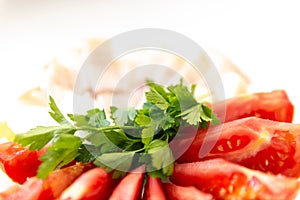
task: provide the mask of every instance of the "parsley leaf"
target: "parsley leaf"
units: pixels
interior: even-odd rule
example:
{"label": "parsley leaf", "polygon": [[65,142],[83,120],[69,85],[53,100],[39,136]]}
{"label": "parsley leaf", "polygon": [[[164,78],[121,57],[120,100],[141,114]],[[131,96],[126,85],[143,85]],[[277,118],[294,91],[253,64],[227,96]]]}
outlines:
{"label": "parsley leaf", "polygon": [[142,137],[142,142],[146,145],[148,145],[153,139],[154,135],[156,131],[157,125],[158,124],[153,121],[151,121],[151,122],[147,127],[142,130],[141,139]]}
{"label": "parsley leaf", "polygon": [[49,111],[50,116],[56,121],[60,124],[62,125],[66,124],[71,125],[69,121],[66,119],[57,106],[54,100],[50,95],[49,97],[49,101],[50,101],[49,105],[51,109],[51,111]]}
{"label": "parsley leaf", "polygon": [[40,159],[40,160],[44,162],[39,166],[37,177],[43,179],[47,177],[47,176],[50,172],[63,166],[74,160],[77,155],[78,150],[81,144],[82,143],[80,138],[76,136],[69,134],[60,134],[55,137],[52,144],[46,152]]}
{"label": "parsley leaf", "polygon": [[175,95],[182,111],[184,111],[189,108],[196,105],[197,103],[197,102],[193,95],[188,89],[187,87],[181,84],[174,86],[169,86],[168,89],[169,90]]}
{"label": "parsley leaf", "polygon": [[112,107],[110,108],[112,113],[112,118],[117,126],[122,126],[130,124],[133,124],[128,122],[132,122],[135,118],[136,114],[136,110],[133,108],[120,108]]}
{"label": "parsley leaf", "polygon": [[49,127],[43,126],[38,126],[35,128],[31,129],[25,134],[17,134],[14,141],[22,145],[23,146],[25,146],[29,145],[31,150],[38,149],[38,150],[42,149],[45,145],[49,143],[53,137],[57,134],[64,133],[72,133],[75,131],[73,127],[65,126],[67,125],[64,125],[60,126],[47,126]]}
{"label": "parsley leaf", "polygon": [[220,124],[220,121],[216,114],[207,106],[206,105],[202,105],[203,113],[204,111],[205,115],[209,117],[212,125],[216,125]]}
{"label": "parsley leaf", "polygon": [[151,122],[151,118],[143,113],[138,113],[134,121],[137,125],[141,126],[141,127],[149,125]]}
{"label": "parsley leaf", "polygon": [[126,173],[130,168],[132,164],[133,158],[134,158],[135,152],[134,152],[128,151],[130,152],[118,152],[102,154],[103,155],[98,156],[94,162],[95,165],[108,169],[109,170],[107,171],[116,170],[116,174],[114,174],[114,177],[116,177],[124,175],[122,172]]}
{"label": "parsley leaf", "polygon": [[163,110],[166,110],[170,105],[168,101],[167,100],[167,93],[162,86],[159,85],[152,82],[148,82],[148,86],[150,87],[150,91],[148,92],[146,92],[146,98],[150,103],[154,104],[158,107]]}
{"label": "parsley leaf", "polygon": [[80,127],[97,127],[97,128],[101,127],[105,127],[110,125],[110,122],[106,119],[106,115],[104,110],[101,110],[97,108],[89,110],[88,110],[86,115],[74,114],[68,114],[68,115],[70,118],[75,124],[75,126]]}
{"label": "parsley leaf", "polygon": [[174,162],[175,161],[171,150],[168,144],[168,141],[159,140],[157,139],[158,140],[153,140],[146,151],[147,152],[140,157],[140,162],[145,163],[147,171],[152,172],[154,176],[162,177],[166,177],[170,176],[173,172]]}

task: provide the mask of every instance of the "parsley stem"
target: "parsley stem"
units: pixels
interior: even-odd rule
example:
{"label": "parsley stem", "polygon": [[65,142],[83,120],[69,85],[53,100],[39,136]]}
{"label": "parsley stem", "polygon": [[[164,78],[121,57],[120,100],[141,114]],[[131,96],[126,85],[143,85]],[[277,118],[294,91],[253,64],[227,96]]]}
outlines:
{"label": "parsley stem", "polygon": [[131,129],[135,129],[137,130],[142,129],[141,127],[129,126],[111,126],[99,127],[83,126],[79,126],[81,127],[76,127],[76,130],[85,131],[99,131],[114,130],[120,130],[129,129],[133,130]]}

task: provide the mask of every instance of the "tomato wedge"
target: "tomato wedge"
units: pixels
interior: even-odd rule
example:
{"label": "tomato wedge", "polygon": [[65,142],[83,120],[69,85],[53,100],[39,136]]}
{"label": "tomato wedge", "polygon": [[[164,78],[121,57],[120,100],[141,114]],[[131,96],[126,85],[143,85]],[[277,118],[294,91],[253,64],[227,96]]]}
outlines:
{"label": "tomato wedge", "polygon": [[271,92],[259,93],[255,93],[247,95],[232,98],[225,100],[225,102],[214,105],[214,112],[221,116],[223,109],[223,103],[225,103],[226,109],[225,122],[231,121],[242,118],[254,116],[262,118],[267,119],[284,122],[292,122],[294,112],[294,108],[285,91],[283,90],[275,90]]}
{"label": "tomato wedge", "polygon": [[50,200],[58,198],[63,191],[78,177],[85,171],[91,167],[88,165],[84,165],[79,163],[75,165],[54,171],[50,173],[48,177],[44,180],[39,179],[35,177],[30,178],[14,192],[9,194],[5,196],[4,200],[14,199],[43,200]]}
{"label": "tomato wedge", "polygon": [[44,179],[43,186],[43,190],[39,198],[41,200],[53,199],[58,198],[61,194],[68,186],[72,184],[74,180],[78,178],[80,175],[92,167],[88,164],[84,164],[78,163],[75,165],[67,167],[51,172],[45,180]]}
{"label": "tomato wedge", "polygon": [[64,190],[59,199],[78,200],[78,199],[83,200],[104,200],[108,199],[111,194],[113,189],[116,182],[116,179],[112,180],[112,175],[107,173],[104,169],[96,167],[96,168],[90,170],[84,173],[78,178],[65,190]]}
{"label": "tomato wedge", "polygon": [[180,186],[170,183],[164,183],[164,187],[168,198],[170,200],[212,200],[213,198],[213,196],[211,194],[205,193],[197,189],[196,187],[192,186]]}
{"label": "tomato wedge", "polygon": [[189,163],[179,164],[175,165],[173,174],[170,178],[173,183],[183,186],[194,186],[205,192],[213,194],[214,198],[219,199],[264,199],[262,200],[271,199],[294,199],[298,193],[299,183],[296,178],[290,178],[279,175],[276,176],[249,169],[239,165],[231,163],[222,159],[211,159],[211,160]]}
{"label": "tomato wedge", "polygon": [[[181,163],[188,162],[192,162],[214,158],[220,158],[237,163],[252,169],[256,169],[265,172],[270,172],[274,174],[282,174],[287,176],[296,177],[300,176],[300,125],[269,120],[253,117],[232,121],[219,126],[223,127],[214,127],[210,129],[208,133],[204,130],[199,130],[195,137],[191,134],[188,133],[182,137],[176,138],[175,141],[171,144],[174,154],[178,154],[178,149],[182,149],[193,141],[186,151],[179,158],[177,162]],[[199,155],[200,148],[206,144],[213,144],[213,147],[205,157],[200,158]]]}
{"label": "tomato wedge", "polygon": [[37,151],[32,151],[27,148],[29,147],[24,147],[16,143],[12,142],[8,142],[6,143],[0,144],[0,167],[12,180],[21,184],[25,182],[27,178],[35,176],[38,168],[41,163],[39,159],[41,152]]}
{"label": "tomato wedge", "polygon": [[109,199],[112,200],[137,200],[141,198],[142,192],[143,181],[144,179],[145,166],[143,165],[130,172],[124,177],[113,191],[113,192]]}
{"label": "tomato wedge", "polygon": [[145,188],[145,191],[143,197],[144,200],[166,200],[166,198],[163,186],[160,178],[155,178],[150,175],[149,174]]}

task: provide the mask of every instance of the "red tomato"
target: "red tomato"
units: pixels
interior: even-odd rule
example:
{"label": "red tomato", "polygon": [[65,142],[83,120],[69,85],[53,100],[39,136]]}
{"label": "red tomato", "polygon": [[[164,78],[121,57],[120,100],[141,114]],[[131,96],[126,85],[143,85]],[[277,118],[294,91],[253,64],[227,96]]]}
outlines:
{"label": "red tomato", "polygon": [[90,165],[85,165],[78,163],[78,164],[68,167],[64,168],[51,172],[48,176],[43,182],[43,190],[39,197],[39,200],[49,200],[53,199],[58,198],[65,189],[69,186],[83,173],[87,170],[90,169]]}
{"label": "red tomato", "polygon": [[37,171],[38,168],[41,163],[40,159],[39,161],[40,153],[37,151],[30,151],[27,147],[23,147],[20,145],[13,142],[9,142],[1,144],[0,145],[0,167],[12,180],[21,184],[25,182],[26,181],[28,177],[32,177],[36,175]]}
{"label": "red tomato", "polygon": [[83,174],[77,179],[65,190],[64,190],[59,199],[78,200],[78,199],[83,200],[105,200],[109,198],[114,187],[116,180],[114,179],[113,181],[111,174],[108,174],[104,169],[96,167],[97,168],[92,169],[88,171]]}
{"label": "red tomato", "polygon": [[142,189],[144,177],[145,166],[141,166],[129,173],[124,177],[113,191],[113,192],[109,199],[112,200],[137,200],[141,198]]}
{"label": "red tomato", "polygon": [[[294,108],[287,95],[284,90],[277,90],[267,93],[256,93],[248,95],[238,97],[234,97],[230,99],[225,100],[226,109],[225,122],[231,121],[242,118],[253,116],[277,121],[288,122],[292,122],[293,118]],[[213,109],[218,115],[222,114],[223,108],[223,103],[219,104],[216,104]]]}
{"label": "red tomato", "polygon": [[[214,158],[220,158],[240,164],[250,168],[260,170],[266,172],[270,172],[274,174],[282,174],[288,176],[296,177],[300,176],[300,125],[274,121],[251,117],[237,120],[220,125],[223,127],[212,127],[207,134],[205,130],[199,130],[194,139],[190,133],[188,133],[182,137],[177,138],[172,142],[171,146],[175,155],[178,155],[178,150],[184,148],[193,141],[192,143],[179,159],[177,160],[179,163],[188,162],[192,162]],[[213,148],[209,152],[205,157],[199,158],[199,151],[204,144],[211,144]]]}
{"label": "red tomato", "polygon": [[59,197],[62,192],[79,176],[86,170],[89,166],[81,164],[76,164],[76,165],[57,170],[50,173],[48,177],[44,180],[39,179],[35,177],[29,179],[22,185],[18,188],[16,192],[6,195],[5,200],[17,200],[21,199],[36,200],[51,200]]}
{"label": "red tomato", "polygon": [[173,183],[183,186],[194,186],[205,192],[213,194],[214,198],[219,199],[264,199],[262,200],[271,199],[294,199],[298,192],[299,184],[296,178],[290,178],[279,175],[276,176],[249,169],[239,165],[231,163],[222,159],[212,159],[206,161],[191,163],[179,164],[175,165],[173,174],[170,178]]}
{"label": "red tomato", "polygon": [[166,200],[165,192],[164,191],[160,178],[155,178],[150,175],[149,174],[145,188],[145,191],[143,197],[144,200]]}
{"label": "red tomato", "polygon": [[211,194],[205,193],[197,189],[196,187],[192,186],[180,186],[170,183],[165,183],[164,186],[167,196],[169,200],[212,200],[213,198],[213,196]]}

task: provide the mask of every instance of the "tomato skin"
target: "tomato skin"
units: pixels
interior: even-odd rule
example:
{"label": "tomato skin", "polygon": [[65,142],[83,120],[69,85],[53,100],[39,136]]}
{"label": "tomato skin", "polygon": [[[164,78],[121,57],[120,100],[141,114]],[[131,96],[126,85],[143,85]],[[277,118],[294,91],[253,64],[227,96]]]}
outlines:
{"label": "tomato skin", "polygon": [[15,192],[5,195],[5,200],[17,200],[21,199],[36,200],[50,200],[58,198],[63,191],[70,185],[71,185],[73,181],[85,171],[90,168],[90,165],[85,165],[78,163],[78,164],[68,167],[51,172],[45,180],[38,179],[37,177],[30,178],[18,188]]}
{"label": "tomato skin", "polygon": [[235,97],[225,100],[225,102],[214,105],[214,111],[218,115],[222,115],[224,103],[226,108],[225,122],[232,121],[237,119],[249,117],[254,116],[262,118],[276,121],[287,122],[292,122],[293,118],[294,111],[294,107],[290,100],[289,100],[288,96],[284,90],[275,90],[271,92],[259,93],[255,93],[242,96]]}
{"label": "tomato skin", "polygon": [[34,150],[36,151],[32,151],[27,147],[23,147],[20,145],[16,143],[12,142],[8,142],[6,143],[0,144],[0,168],[14,181],[20,184],[24,183],[27,179],[27,178],[35,176],[38,168],[41,163],[39,159],[41,152]]}
{"label": "tomato skin", "polygon": [[194,186],[203,191],[213,194],[215,199],[264,199],[262,200],[271,199],[294,199],[298,193],[299,183],[296,178],[290,178],[279,175],[276,176],[249,169],[239,165],[220,159],[213,159],[209,160],[191,163],[176,164],[174,168],[174,173],[170,178],[173,183],[183,186]]}
{"label": "tomato skin", "polygon": [[79,163],[75,165],[67,167],[51,172],[48,176],[43,182],[43,189],[39,197],[39,200],[49,200],[53,199],[58,198],[65,189],[69,186],[83,173],[88,170],[91,166],[87,164],[86,165]]}
{"label": "tomato skin", "polygon": [[170,200],[212,200],[213,198],[213,196],[211,194],[205,193],[199,190],[193,186],[189,186],[183,187],[185,186],[180,186],[170,183],[164,183],[164,187],[168,198]]}
{"label": "tomato skin", "polygon": [[[211,128],[208,133],[207,130],[199,130],[195,137],[188,133],[180,138],[176,139],[171,146],[175,155],[178,155],[177,149],[181,149],[193,140],[192,144],[187,149],[179,158],[177,162],[181,163],[198,161],[216,158],[221,158],[254,169],[275,174],[282,174],[287,176],[296,177],[300,176],[300,126],[295,124],[274,121],[253,117],[233,121],[220,125],[222,129],[217,128],[219,127]],[[213,144],[213,146],[209,153],[203,157],[199,158],[199,152],[204,143]]]}
{"label": "tomato skin", "polygon": [[112,200],[139,200],[141,197],[142,188],[144,177],[145,167],[144,165],[135,169],[127,174],[120,182],[113,191],[113,192],[109,199]]}
{"label": "tomato skin", "polygon": [[166,197],[163,186],[161,182],[161,180],[162,179],[153,177],[150,175],[149,174],[145,188],[145,192],[143,198],[145,200],[166,200]]}
{"label": "tomato skin", "polygon": [[78,199],[83,200],[104,200],[108,199],[111,194],[113,189],[116,182],[116,179],[112,180],[112,174],[108,174],[104,169],[96,167],[96,168],[90,170],[84,173],[78,178],[65,190],[64,190],[59,199],[78,200]]}

